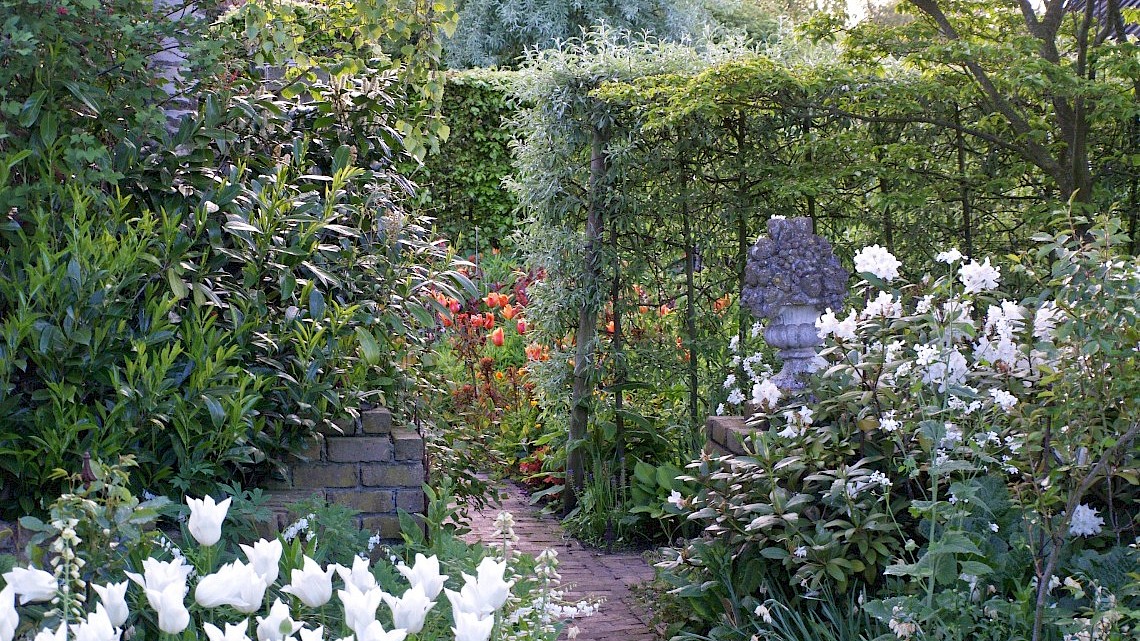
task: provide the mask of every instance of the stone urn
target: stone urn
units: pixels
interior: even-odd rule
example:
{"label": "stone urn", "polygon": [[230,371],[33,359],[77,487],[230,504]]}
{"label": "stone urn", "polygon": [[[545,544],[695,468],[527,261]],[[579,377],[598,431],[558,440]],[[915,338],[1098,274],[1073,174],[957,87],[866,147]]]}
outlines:
{"label": "stone urn", "polygon": [[768,221],[768,235],[759,238],[749,251],[741,302],[757,317],[768,321],[764,334],[766,342],[776,348],[784,367],[772,380],[782,391],[795,392],[805,388],[805,377],[812,371],[820,340],[814,323],[826,309],[838,310],[842,308],[847,291],[848,274],[835,255],[829,242],[812,232],[810,218],[774,218]]}

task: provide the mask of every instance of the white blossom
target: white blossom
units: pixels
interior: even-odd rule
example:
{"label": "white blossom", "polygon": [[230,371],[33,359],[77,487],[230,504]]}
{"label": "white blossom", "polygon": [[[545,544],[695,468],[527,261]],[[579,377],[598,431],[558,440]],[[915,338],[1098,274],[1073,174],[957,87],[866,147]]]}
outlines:
{"label": "white blossom", "polygon": [[1087,537],[1099,534],[1104,524],[1104,519],[1098,515],[1098,510],[1090,507],[1085,504],[1080,504],[1074,509],[1070,523],[1069,530],[1070,535]]}
{"label": "white blossom", "polygon": [[979,263],[975,260],[963,266],[959,273],[959,277],[965,288],[965,293],[978,293],[995,289],[998,285],[1000,278],[1000,268],[991,266],[988,256],[983,263]]}
{"label": "white blossom", "polygon": [[965,258],[957,248],[951,248],[950,250],[944,251],[937,254],[935,258],[936,261],[948,264],[952,264]]}
{"label": "white blossom", "polygon": [[880,292],[877,298],[868,303],[863,312],[862,317],[867,318],[898,318],[902,316],[902,308],[901,301],[897,299],[889,292]]}
{"label": "white blossom", "polygon": [[1017,398],[1007,391],[996,388],[991,388],[989,392],[995,403],[997,405],[1005,412],[1009,412],[1016,406],[1018,402]]}
{"label": "white blossom", "polygon": [[755,404],[768,407],[774,407],[782,395],[778,387],[769,379],[768,379],[754,385],[752,392],[752,400]]}
{"label": "white blossom", "polygon": [[899,276],[898,269],[902,263],[886,249],[876,244],[859,250],[854,257],[854,265],[857,272],[871,274],[888,282]]}

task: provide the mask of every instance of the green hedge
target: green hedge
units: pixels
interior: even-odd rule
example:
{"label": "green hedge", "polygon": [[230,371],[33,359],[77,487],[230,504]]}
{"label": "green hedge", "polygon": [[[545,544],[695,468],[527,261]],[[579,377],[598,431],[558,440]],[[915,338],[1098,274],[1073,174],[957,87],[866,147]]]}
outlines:
{"label": "green hedge", "polygon": [[422,186],[419,203],[421,211],[436,218],[437,231],[456,242],[461,249],[476,249],[475,232],[478,228],[480,250],[511,245],[510,235],[516,226],[516,201],[502,183],[511,172],[510,142],[511,135],[505,123],[515,112],[507,94],[515,72],[476,69],[448,74],[441,114],[450,128],[450,137],[437,153],[428,157],[425,164],[412,172],[413,179]]}

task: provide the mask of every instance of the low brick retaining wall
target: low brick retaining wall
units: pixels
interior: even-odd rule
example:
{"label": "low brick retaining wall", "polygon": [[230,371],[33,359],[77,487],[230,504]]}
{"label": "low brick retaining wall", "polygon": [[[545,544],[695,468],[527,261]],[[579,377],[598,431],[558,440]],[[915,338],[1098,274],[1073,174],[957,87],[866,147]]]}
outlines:
{"label": "low brick retaining wall", "polygon": [[744,416],[710,416],[707,420],[705,428],[706,440],[704,451],[713,456],[738,455],[746,455],[744,443],[755,432],[766,428],[766,423],[762,422],[749,426]]}
{"label": "low brick retaining wall", "polygon": [[295,516],[286,513],[285,505],[315,496],[359,511],[358,524],[362,529],[379,533],[382,539],[400,539],[400,528],[397,509],[420,515],[426,509],[422,485],[426,479],[424,440],[414,429],[393,428],[391,413],[385,409],[361,411],[360,420],[340,422],[339,427],[343,432],[328,428],[315,435],[309,446],[297,454],[303,459],[287,468],[285,478],[267,484],[267,491],[279,528],[285,528]]}

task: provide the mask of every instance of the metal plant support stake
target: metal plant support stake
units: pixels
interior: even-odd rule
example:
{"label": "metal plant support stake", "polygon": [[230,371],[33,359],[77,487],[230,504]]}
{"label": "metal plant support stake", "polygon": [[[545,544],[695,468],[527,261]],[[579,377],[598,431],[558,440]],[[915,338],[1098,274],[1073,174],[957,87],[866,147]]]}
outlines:
{"label": "metal plant support stake", "polygon": [[849,275],[837,259],[829,242],[811,231],[812,223],[810,218],[773,218],[768,221],[768,236],[759,238],[749,251],[741,302],[758,318],[769,320],[764,334],[767,343],[777,348],[784,367],[772,380],[781,390],[794,392],[804,389],[806,376],[813,371],[818,347],[821,343],[815,323],[825,309],[840,310],[844,303]]}

